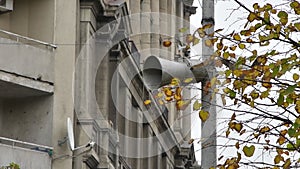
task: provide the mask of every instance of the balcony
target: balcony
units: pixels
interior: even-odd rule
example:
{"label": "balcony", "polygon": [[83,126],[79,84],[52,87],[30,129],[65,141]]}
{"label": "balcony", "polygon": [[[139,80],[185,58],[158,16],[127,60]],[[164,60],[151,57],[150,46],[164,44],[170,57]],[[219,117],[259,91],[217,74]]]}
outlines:
{"label": "balcony", "polygon": [[0,86],[2,90],[0,92],[0,97],[15,97],[13,96],[24,97],[31,96],[42,95],[53,92],[54,72],[54,51],[56,48],[56,46],[51,44],[40,41],[26,37],[6,31],[0,29],[0,72],[1,76],[0,81]]}
{"label": "balcony", "polygon": [[16,140],[0,137],[0,167],[5,166],[12,162],[17,163],[21,168],[40,169],[51,169],[51,158],[52,150],[54,150],[50,147],[38,145],[36,144],[28,143]]}

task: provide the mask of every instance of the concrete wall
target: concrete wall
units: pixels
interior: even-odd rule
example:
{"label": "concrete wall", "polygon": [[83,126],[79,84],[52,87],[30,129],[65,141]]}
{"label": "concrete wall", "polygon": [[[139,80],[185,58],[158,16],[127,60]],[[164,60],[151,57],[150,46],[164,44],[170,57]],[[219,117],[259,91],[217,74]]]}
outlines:
{"label": "concrete wall", "polygon": [[50,50],[38,48],[34,46],[26,45],[22,44],[15,41],[0,37],[0,44],[4,45],[0,45],[0,70],[4,70],[4,71],[28,77],[45,81],[54,82],[54,53]]}
{"label": "concrete wall", "polygon": [[48,154],[49,153],[35,151],[6,145],[0,144],[0,152],[6,152],[4,153],[0,153],[0,166],[7,166],[12,162],[13,162],[19,165],[21,169],[51,169],[51,159]]}
{"label": "concrete wall", "polygon": [[[55,11],[54,18],[54,29],[53,42],[58,46],[55,53],[55,59],[54,66],[55,64],[54,79],[55,89],[53,97],[54,97],[53,108],[53,115],[52,144],[56,155],[64,154],[73,155],[73,153],[69,148],[67,143],[61,146],[57,145],[57,141],[62,139],[66,136],[67,130],[67,126],[66,121],[69,116],[74,122],[74,87],[75,79],[74,81],[76,50],[76,44],[77,30],[76,32],[77,24],[77,20],[79,0],[65,1],[67,0],[54,0],[55,7],[51,10]],[[52,169],[72,169],[72,158],[68,158],[63,160],[57,160],[53,161]]]}
{"label": "concrete wall", "polygon": [[52,123],[53,109],[52,111],[53,103],[53,96],[40,96],[38,97],[32,97],[13,99],[1,99],[0,110],[0,136],[32,143],[43,145],[52,146]]}
{"label": "concrete wall", "polygon": [[0,15],[0,29],[6,30],[18,34],[39,40],[51,43],[53,42],[54,24],[54,0],[14,0],[14,10],[8,13]]}

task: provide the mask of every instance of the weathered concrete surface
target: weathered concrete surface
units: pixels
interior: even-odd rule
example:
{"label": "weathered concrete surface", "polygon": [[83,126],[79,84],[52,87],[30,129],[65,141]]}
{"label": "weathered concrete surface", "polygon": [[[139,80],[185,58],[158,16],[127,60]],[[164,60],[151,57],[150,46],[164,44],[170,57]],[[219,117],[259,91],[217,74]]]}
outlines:
{"label": "weathered concrete surface", "polygon": [[14,74],[3,72],[0,71],[0,97],[3,98],[19,98],[33,96],[39,96],[52,94],[54,91],[54,86],[48,83],[24,77],[19,76]]}
{"label": "weathered concrete surface", "polygon": [[0,70],[5,70],[5,71],[29,77],[35,79],[39,79],[45,81],[53,82],[54,78],[53,74],[54,66],[54,57],[52,56],[53,52],[50,50],[39,48],[32,46],[23,44],[16,41],[10,40],[11,39],[0,38],[0,44]]}
{"label": "weathered concrete surface", "polygon": [[51,141],[52,133],[52,124],[53,112],[52,108],[53,104],[53,96],[40,96],[38,97],[15,98],[5,99],[0,99],[0,136],[32,143],[43,145],[52,146],[52,139]]}
{"label": "weathered concrete surface", "polygon": [[17,147],[0,144],[0,152],[6,152],[4,153],[0,153],[0,166],[5,166],[9,165],[9,163],[13,162],[19,164],[22,169],[51,169],[51,159],[48,154],[48,153],[30,150]]}

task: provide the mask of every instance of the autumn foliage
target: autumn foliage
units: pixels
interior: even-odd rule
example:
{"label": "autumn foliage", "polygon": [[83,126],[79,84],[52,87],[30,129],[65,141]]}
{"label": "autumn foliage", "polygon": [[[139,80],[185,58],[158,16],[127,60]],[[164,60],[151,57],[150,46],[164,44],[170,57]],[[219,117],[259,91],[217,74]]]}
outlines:
{"label": "autumn foliage", "polygon": [[[300,18],[300,3],[294,0],[286,1],[276,5],[261,2],[253,4],[252,7],[245,6],[241,1],[234,0],[239,6],[239,10],[244,10],[247,14],[244,19],[244,26],[240,29],[226,34],[223,28],[211,31],[214,25],[210,24],[201,26],[192,34],[186,36],[187,46],[197,45],[204,38],[204,44],[209,47],[214,48],[215,52],[200,65],[204,66],[214,64],[218,69],[218,74],[205,84],[202,92],[211,92],[212,97],[217,96],[217,106],[221,112],[231,114],[221,122],[227,126],[218,131],[218,137],[222,139],[225,143],[218,143],[221,148],[230,149],[230,154],[220,154],[217,167],[221,169],[234,169],[242,167],[253,168],[269,168],[276,169],[281,168],[285,169],[298,167],[300,162]],[[187,100],[182,98],[182,89],[194,79],[187,79],[181,81],[174,78],[169,86],[162,87],[157,95],[158,102],[162,104],[174,102],[178,110],[184,110],[189,104],[193,104],[193,110],[199,113],[199,117],[204,124],[211,113],[203,110],[201,100],[191,98]],[[151,104],[148,100],[144,104]],[[191,144],[196,139],[191,139]],[[181,29],[180,32],[187,31]]]}
{"label": "autumn foliage", "polygon": [[297,1],[284,1],[280,4],[276,6],[268,3],[262,4],[255,3],[252,7],[245,6],[241,1],[235,0],[239,7],[248,13],[244,20],[244,27],[239,30],[226,34],[223,29],[219,29],[209,34],[205,32],[213,25],[205,25],[197,30],[193,36],[188,38],[188,43],[193,44],[197,39],[206,38],[205,45],[215,48],[215,52],[211,57],[209,62],[214,62],[215,66],[220,68],[216,77],[217,81],[213,78],[215,84],[217,84],[217,90],[212,90],[220,99],[219,104],[215,105],[224,111],[233,114],[226,121],[227,127],[221,131],[219,137],[223,137],[228,140],[227,144],[221,145],[226,148],[231,148],[231,152],[237,152],[234,154],[220,156],[218,167],[222,169],[233,169],[245,166],[252,168],[297,168],[300,158],[300,78],[300,3]]}

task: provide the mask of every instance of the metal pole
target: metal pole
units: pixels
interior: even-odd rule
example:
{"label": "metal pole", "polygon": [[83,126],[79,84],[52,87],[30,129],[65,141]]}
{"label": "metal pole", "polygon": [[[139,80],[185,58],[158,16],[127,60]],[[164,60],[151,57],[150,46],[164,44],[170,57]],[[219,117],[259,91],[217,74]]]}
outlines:
{"label": "metal pole", "polygon": [[[203,110],[208,111],[210,114],[209,118],[206,122],[202,123],[201,129],[201,136],[203,140],[201,147],[201,167],[204,169],[208,169],[211,167],[216,167],[216,109],[215,105],[216,101],[215,97],[211,98],[211,94],[212,90],[207,93],[202,90],[202,100]],[[202,25],[210,24],[214,24],[214,0],[202,0],[202,22],[201,20]],[[213,47],[207,47],[205,44],[205,40],[208,38],[203,38],[202,43],[202,49],[203,61],[208,60],[214,51]],[[212,77],[214,77],[216,73],[216,68],[215,70],[214,64],[210,64],[205,68],[207,68],[207,72],[209,76],[202,82],[202,89],[204,89],[206,83],[210,81]],[[205,31],[209,34],[214,31],[214,25],[209,29]]]}

